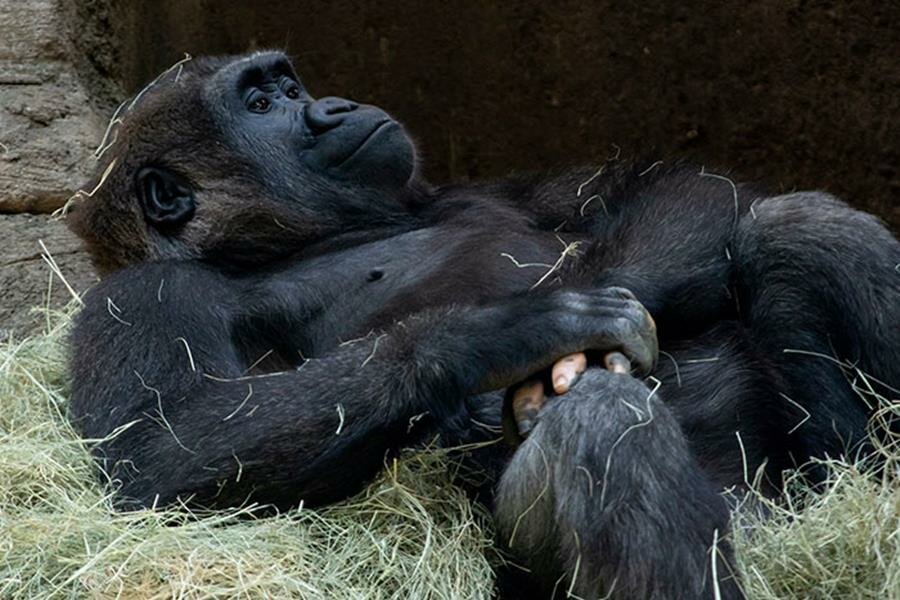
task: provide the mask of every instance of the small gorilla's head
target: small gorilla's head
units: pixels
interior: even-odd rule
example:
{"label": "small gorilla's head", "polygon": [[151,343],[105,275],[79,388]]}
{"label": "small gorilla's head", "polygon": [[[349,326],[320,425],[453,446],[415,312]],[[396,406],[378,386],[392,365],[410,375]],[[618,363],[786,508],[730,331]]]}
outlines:
{"label": "small gorilla's head", "polygon": [[404,210],[419,185],[414,146],[401,125],[380,108],[334,97],[315,99],[306,91],[287,57],[277,52],[263,52],[241,57],[196,59],[168,71],[127,104],[112,124],[111,139],[94,180],[72,206],[71,226],[88,244],[98,268],[104,273],[134,262],[164,258],[204,258],[242,263],[270,260],[329,235],[388,222]]}

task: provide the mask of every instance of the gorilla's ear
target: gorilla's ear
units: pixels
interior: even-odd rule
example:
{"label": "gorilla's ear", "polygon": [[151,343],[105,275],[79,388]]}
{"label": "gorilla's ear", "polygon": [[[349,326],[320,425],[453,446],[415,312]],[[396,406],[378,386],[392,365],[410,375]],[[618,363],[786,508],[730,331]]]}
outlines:
{"label": "gorilla's ear", "polygon": [[183,224],[193,217],[195,210],[195,203],[194,194],[189,183],[182,177],[167,169],[155,167],[146,167],[139,171],[136,178],[137,193],[146,219],[154,225],[160,228],[168,228]]}

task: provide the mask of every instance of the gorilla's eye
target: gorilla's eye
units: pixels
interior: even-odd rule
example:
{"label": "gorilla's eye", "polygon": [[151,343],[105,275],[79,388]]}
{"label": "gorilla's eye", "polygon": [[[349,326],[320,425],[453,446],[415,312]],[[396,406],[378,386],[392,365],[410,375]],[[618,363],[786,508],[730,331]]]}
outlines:
{"label": "gorilla's eye", "polygon": [[248,109],[253,112],[262,113],[267,112],[271,105],[269,101],[266,97],[260,97],[251,101],[248,105]]}
{"label": "gorilla's eye", "polygon": [[299,87],[293,85],[289,87],[285,93],[288,98],[295,100],[300,98],[300,92]]}

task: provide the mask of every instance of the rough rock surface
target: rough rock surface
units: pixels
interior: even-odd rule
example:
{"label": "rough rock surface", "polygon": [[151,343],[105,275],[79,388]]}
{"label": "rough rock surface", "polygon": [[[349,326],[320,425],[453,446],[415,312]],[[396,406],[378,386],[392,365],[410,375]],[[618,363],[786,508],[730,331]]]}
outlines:
{"label": "rough rock surface", "polygon": [[2,246],[0,257],[0,341],[12,336],[18,338],[42,326],[44,322],[42,315],[32,309],[39,306],[47,306],[48,290],[50,308],[59,308],[72,300],[72,296],[63,283],[51,270],[41,256],[43,250],[39,244],[42,240],[64,276],[75,292],[81,294],[97,279],[79,239],[66,228],[64,223],[43,215],[0,215],[0,242]]}
{"label": "rough rock surface", "polygon": [[[91,106],[88,93],[75,70],[69,32],[71,23],[58,0],[0,0],[0,167],[0,213],[50,212],[60,206],[86,178],[92,166],[90,158],[105,121]],[[42,259],[39,239],[43,241],[70,285],[81,293],[96,279],[79,241],[62,223],[45,216],[0,214],[0,339],[26,335],[43,324],[42,316],[32,309],[38,306],[61,307],[72,299],[71,295]]]}
{"label": "rough rock surface", "polygon": [[73,68],[71,45],[67,37],[68,25],[54,0],[0,0],[0,92],[0,213],[49,212],[59,207],[86,178],[91,166],[89,158],[96,144],[103,121],[89,105],[88,95]]}

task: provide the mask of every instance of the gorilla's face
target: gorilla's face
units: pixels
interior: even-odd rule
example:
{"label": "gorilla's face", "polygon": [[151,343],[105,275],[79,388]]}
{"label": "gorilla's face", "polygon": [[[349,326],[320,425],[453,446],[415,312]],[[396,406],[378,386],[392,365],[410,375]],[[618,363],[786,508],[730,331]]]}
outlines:
{"label": "gorilla's face", "polygon": [[282,169],[293,163],[299,171],[308,170],[344,181],[379,187],[401,187],[408,183],[414,171],[414,149],[402,126],[381,109],[336,97],[314,99],[303,86],[286,57],[277,53],[264,53],[234,61],[220,70],[206,85],[205,95],[210,107],[220,116],[235,152],[242,154],[268,172],[273,163]]}
{"label": "gorilla's face", "polygon": [[415,148],[401,125],[380,108],[334,97],[315,99],[305,90],[288,59],[280,52],[263,52],[241,57],[195,59],[167,71],[124,106],[124,112],[112,120],[110,137],[94,181],[88,189],[96,189],[73,216],[72,227],[89,242],[103,271],[150,257],[218,256],[225,260],[263,261],[333,236],[394,222],[428,186],[417,176]]}

